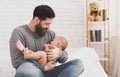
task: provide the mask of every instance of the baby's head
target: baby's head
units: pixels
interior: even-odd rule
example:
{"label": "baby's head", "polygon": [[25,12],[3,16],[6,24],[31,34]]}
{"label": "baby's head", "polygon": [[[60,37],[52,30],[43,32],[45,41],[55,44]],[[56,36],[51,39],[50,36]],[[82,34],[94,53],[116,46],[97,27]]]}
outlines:
{"label": "baby's head", "polygon": [[52,43],[49,43],[59,48],[63,51],[65,50],[68,44],[68,42],[64,37],[60,36],[56,36],[53,40],[53,41],[50,42]]}

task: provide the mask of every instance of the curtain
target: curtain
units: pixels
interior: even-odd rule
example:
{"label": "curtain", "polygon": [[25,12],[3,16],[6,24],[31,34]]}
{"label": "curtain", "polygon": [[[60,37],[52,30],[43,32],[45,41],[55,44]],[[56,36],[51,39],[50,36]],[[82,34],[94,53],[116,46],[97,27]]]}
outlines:
{"label": "curtain", "polygon": [[[112,70],[111,73],[111,77],[120,77],[120,18],[119,14],[120,12],[120,8],[118,8],[118,14],[116,15],[118,15],[117,19],[119,19],[117,21],[118,25],[116,27],[116,34],[117,36],[115,48],[114,51],[115,49],[114,53],[115,51],[114,62],[113,60],[114,63],[111,69]],[[120,1],[118,0],[117,1],[117,6],[120,7],[119,2],[120,4]]]}
{"label": "curtain", "polygon": [[111,69],[111,75],[112,73],[111,77],[120,77],[120,16],[119,16],[120,12],[120,8],[118,8],[119,7],[120,7],[119,3],[120,5],[120,1],[118,0],[117,1],[117,7],[118,9],[117,14],[118,17],[115,19],[117,19],[117,23],[118,25],[116,27],[116,34],[117,38],[115,47],[114,51],[115,49],[114,53],[115,52],[114,60],[113,61],[114,63]]}
{"label": "curtain", "polygon": [[114,52],[116,52],[115,54],[115,58],[114,61],[115,59],[112,72],[112,77],[120,77],[120,45],[119,47],[120,43],[120,36],[118,36],[117,39],[116,51]]}

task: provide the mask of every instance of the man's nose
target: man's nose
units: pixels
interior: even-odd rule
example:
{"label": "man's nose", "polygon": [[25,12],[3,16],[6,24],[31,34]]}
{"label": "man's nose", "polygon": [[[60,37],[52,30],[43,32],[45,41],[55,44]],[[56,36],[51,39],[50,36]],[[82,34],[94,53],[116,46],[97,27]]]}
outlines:
{"label": "man's nose", "polygon": [[45,28],[49,29],[50,27],[50,25],[46,25]]}

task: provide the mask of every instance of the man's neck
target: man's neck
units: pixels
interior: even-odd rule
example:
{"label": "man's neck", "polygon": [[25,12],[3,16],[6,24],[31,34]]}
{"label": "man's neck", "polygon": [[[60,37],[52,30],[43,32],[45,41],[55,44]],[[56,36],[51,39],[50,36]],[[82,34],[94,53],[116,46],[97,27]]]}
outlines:
{"label": "man's neck", "polygon": [[35,32],[35,26],[33,22],[31,21],[28,25],[28,26],[32,32]]}

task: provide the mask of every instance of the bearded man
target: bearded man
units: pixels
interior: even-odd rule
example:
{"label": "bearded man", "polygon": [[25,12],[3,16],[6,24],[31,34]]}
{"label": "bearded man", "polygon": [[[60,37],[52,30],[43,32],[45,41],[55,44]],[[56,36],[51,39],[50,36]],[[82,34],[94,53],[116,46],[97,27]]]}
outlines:
{"label": "bearded man", "polygon": [[84,68],[82,62],[78,59],[73,60],[66,63],[63,62],[65,62],[67,60],[68,56],[66,51],[62,52],[61,52],[59,48],[53,46],[53,49],[48,49],[47,51],[47,55],[49,55],[52,57],[48,58],[50,60],[57,59],[58,62],[64,64],[57,66],[53,69],[54,65],[51,68],[52,70],[45,72],[44,72],[41,70],[42,64],[38,64],[37,61],[33,60],[28,60],[24,59],[24,56],[21,51],[17,48],[16,43],[17,40],[20,40],[24,46],[29,48],[31,50],[36,52],[37,51],[43,51],[45,48],[45,44],[49,44],[54,38],[56,33],[49,29],[51,24],[52,23],[55,16],[55,14],[51,7],[47,5],[40,5],[36,7],[35,8],[33,13],[33,17],[30,23],[25,25],[20,26],[16,28],[12,31],[12,33],[11,37],[9,41],[10,51],[11,59],[13,67],[17,70],[16,71],[15,77],[77,77],[82,73]]}

